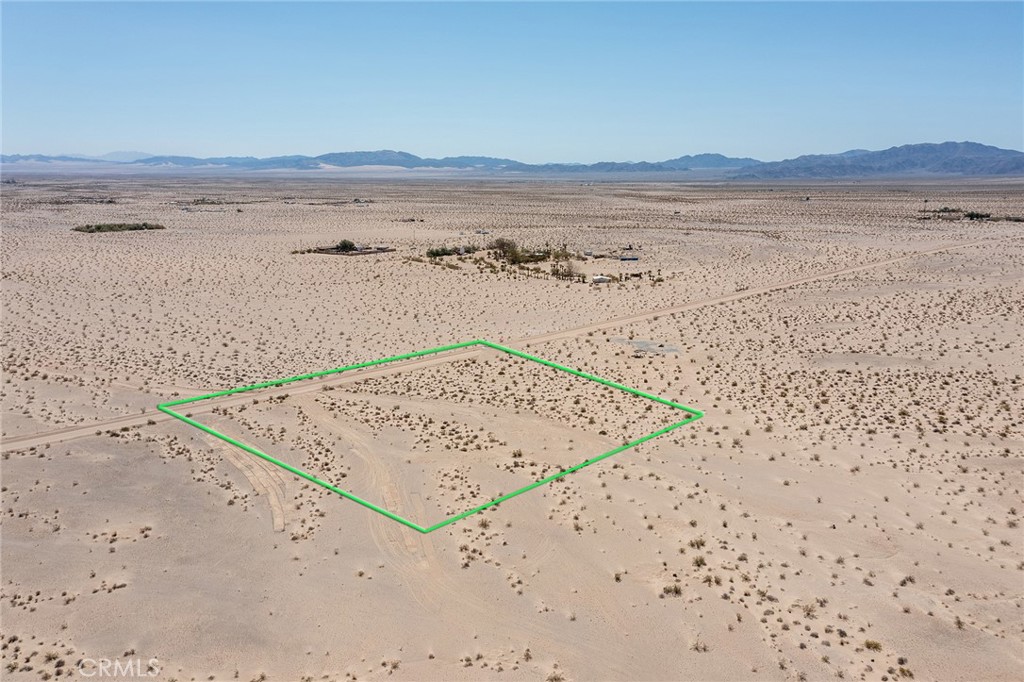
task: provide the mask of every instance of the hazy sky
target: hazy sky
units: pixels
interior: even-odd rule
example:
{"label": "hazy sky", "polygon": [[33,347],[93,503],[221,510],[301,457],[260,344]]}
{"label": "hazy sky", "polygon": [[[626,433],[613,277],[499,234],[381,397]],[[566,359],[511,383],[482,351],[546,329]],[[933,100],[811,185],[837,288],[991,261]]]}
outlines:
{"label": "hazy sky", "polygon": [[307,154],[354,150],[397,149],[425,156],[470,154],[509,157],[528,162],[666,159],[688,153],[717,152],[769,160],[858,148],[878,149],[905,143],[971,140],[1019,150],[1024,148],[1024,3],[875,2],[727,3],[295,3],[62,3],[2,2],[2,140],[4,153],[102,153],[121,149],[197,156]]}

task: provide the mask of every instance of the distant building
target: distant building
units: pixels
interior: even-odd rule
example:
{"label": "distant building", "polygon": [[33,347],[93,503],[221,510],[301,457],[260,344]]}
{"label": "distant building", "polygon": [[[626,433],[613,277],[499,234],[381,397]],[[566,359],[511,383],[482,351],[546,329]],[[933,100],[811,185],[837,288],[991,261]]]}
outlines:
{"label": "distant building", "polygon": [[604,275],[595,275],[592,279],[592,283],[597,284],[609,283],[613,280],[609,277]]}

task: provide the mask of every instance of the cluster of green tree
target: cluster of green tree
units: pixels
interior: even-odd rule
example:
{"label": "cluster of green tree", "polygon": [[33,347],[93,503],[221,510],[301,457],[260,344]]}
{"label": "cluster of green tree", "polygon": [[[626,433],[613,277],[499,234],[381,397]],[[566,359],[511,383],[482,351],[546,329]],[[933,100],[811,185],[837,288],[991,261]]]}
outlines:
{"label": "cluster of green tree", "polygon": [[495,259],[504,261],[512,265],[516,265],[541,262],[549,260],[560,261],[569,261],[573,256],[564,245],[560,248],[554,249],[548,247],[536,250],[525,250],[520,248],[515,241],[505,238],[497,238],[488,245],[488,249],[494,254]]}
{"label": "cluster of green tree", "polygon": [[551,272],[552,276],[558,279],[575,281],[586,282],[586,277],[570,259],[564,262],[556,262],[551,264]]}
{"label": "cluster of green tree", "polygon": [[428,249],[426,255],[431,258],[436,258],[453,255],[472,254],[480,249],[474,245],[468,245],[461,247],[449,247],[445,246]]}
{"label": "cluster of green tree", "polygon": [[109,223],[85,225],[74,227],[73,230],[85,233],[93,233],[114,232],[144,230],[153,230],[166,229],[163,225],[152,223],[144,222],[142,223]]}

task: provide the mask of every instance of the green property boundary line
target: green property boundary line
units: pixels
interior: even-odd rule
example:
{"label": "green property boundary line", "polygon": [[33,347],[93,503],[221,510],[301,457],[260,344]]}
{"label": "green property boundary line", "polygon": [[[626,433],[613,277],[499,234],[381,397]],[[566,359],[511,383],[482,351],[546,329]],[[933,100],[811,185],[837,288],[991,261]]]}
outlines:
{"label": "green property boundary line", "polygon": [[[158,404],[157,409],[196,428],[322,487],[370,509],[421,533],[429,533],[548,483],[670,432],[703,417],[703,411],[578,370],[485,340],[479,339],[395,356],[307,374],[245,386]],[[629,442],[583,462],[494,499],[428,527],[422,526],[275,458],[170,408],[225,396],[354,370],[473,346],[482,346],[534,362],[619,390],[675,408],[687,414],[687,418]]]}

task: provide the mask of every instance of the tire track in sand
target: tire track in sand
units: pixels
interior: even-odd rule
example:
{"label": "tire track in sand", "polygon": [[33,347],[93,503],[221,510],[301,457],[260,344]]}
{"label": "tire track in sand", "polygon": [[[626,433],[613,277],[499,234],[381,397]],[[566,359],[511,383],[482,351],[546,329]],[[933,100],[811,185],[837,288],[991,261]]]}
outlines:
{"label": "tire track in sand", "polygon": [[204,438],[214,449],[219,450],[227,461],[243,473],[257,496],[263,496],[268,502],[271,513],[273,529],[276,533],[285,531],[286,519],[284,499],[283,481],[266,468],[268,463],[220,440],[204,434]]}

